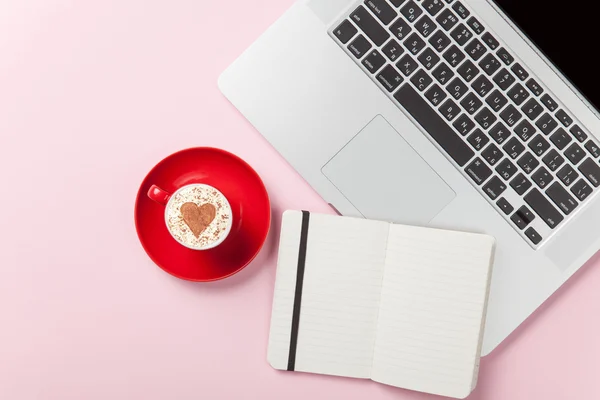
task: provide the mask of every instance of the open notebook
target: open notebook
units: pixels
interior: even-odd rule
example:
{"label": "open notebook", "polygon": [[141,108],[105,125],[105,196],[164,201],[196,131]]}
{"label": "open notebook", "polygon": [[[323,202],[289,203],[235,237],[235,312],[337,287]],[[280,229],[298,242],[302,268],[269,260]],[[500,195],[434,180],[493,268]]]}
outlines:
{"label": "open notebook", "polygon": [[276,369],[371,379],[381,383],[424,392],[459,398],[465,398],[476,386],[495,240],[491,236],[392,224],[383,222],[286,210],[283,218],[267,361]]}

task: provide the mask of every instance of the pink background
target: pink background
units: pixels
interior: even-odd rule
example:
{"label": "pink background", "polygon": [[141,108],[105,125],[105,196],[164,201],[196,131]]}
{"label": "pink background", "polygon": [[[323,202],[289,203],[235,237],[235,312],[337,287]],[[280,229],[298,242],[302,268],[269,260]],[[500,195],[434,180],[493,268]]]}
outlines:
{"label": "pink background", "polygon": [[[222,96],[215,85],[220,72],[292,4],[292,0],[212,1],[204,0],[8,0],[0,2],[0,205],[2,209],[0,257],[0,399],[366,399],[431,399],[436,398],[366,381],[276,372],[266,363],[266,347],[274,278],[278,227],[282,210],[303,208],[318,212],[330,212],[327,206]],[[174,151],[200,145],[220,147],[238,154],[256,168],[265,181],[273,202],[273,228],[264,251],[248,268],[229,280],[211,284],[193,284],[174,279],[153,265],[137,242],[132,215],[139,182],[156,162]],[[483,360],[478,387],[471,400],[600,399],[600,259],[596,257],[494,353]]]}

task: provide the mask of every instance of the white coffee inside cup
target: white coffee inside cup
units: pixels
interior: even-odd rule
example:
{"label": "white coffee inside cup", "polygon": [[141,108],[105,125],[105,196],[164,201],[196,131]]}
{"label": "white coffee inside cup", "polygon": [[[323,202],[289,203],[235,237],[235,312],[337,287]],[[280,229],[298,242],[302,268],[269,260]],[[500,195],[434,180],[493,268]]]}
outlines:
{"label": "white coffee inside cup", "polygon": [[174,239],[184,246],[196,250],[205,250],[213,248],[222,243],[230,232],[232,224],[232,211],[229,203],[225,196],[218,190],[211,186],[203,184],[193,184],[179,188],[170,198],[165,209],[165,221],[168,229]]}

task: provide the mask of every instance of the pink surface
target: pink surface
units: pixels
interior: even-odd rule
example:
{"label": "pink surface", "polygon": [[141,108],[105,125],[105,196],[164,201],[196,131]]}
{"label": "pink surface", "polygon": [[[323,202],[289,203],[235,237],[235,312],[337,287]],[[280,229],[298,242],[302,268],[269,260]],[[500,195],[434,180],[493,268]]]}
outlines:
{"label": "pink surface", "polygon": [[[219,93],[216,83],[219,73],[292,4],[292,0],[214,1],[200,0],[114,0],[92,1],[58,0],[7,0],[0,3],[0,147],[2,227],[0,253],[0,399],[347,399],[433,399],[437,398],[358,380],[276,372],[266,363],[266,347],[275,270],[276,243],[281,211],[290,208],[330,213],[326,205]],[[191,284],[173,278],[153,265],[137,241],[133,221],[133,205],[139,182],[156,162],[176,150],[201,145],[220,147],[240,155],[261,173],[273,201],[274,222],[267,246],[252,265],[231,279],[213,284]],[[490,357],[484,358],[478,387],[471,400],[600,399],[600,260],[598,256]]]}

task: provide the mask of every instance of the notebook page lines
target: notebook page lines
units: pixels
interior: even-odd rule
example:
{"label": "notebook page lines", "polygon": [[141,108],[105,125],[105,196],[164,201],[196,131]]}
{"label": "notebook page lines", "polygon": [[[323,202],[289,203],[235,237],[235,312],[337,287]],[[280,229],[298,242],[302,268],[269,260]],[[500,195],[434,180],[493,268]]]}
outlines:
{"label": "notebook page lines", "polygon": [[386,245],[389,228],[389,223],[324,215],[311,215],[307,248],[307,253],[295,370],[361,378],[370,378],[374,344],[379,307]]}
{"label": "notebook page lines", "polygon": [[493,239],[487,236],[414,227],[394,225],[390,228],[374,357],[372,380],[412,389],[445,395],[455,394],[457,398],[470,393],[474,372],[479,359],[478,347],[482,337],[482,322],[488,289]]}
{"label": "notebook page lines", "polygon": [[287,368],[291,335],[292,318],[297,270],[299,247],[301,232],[302,213],[295,211],[285,212],[282,222],[278,259],[271,320],[267,358],[272,368],[284,370]]}

